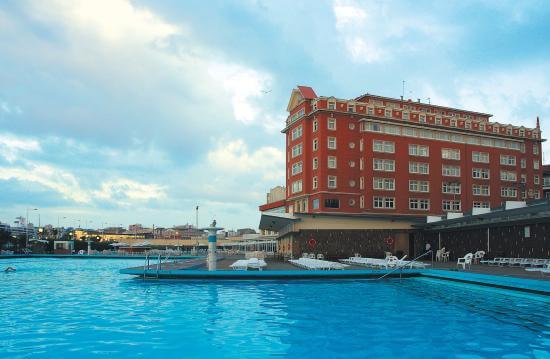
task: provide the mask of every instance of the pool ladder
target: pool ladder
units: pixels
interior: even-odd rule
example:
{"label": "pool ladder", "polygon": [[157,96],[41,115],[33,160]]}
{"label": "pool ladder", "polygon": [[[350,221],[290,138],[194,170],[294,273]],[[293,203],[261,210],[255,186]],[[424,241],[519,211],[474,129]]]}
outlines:
{"label": "pool ladder", "polygon": [[432,268],[433,266],[433,252],[432,250],[428,250],[428,251],[418,256],[413,259],[408,263],[399,265],[394,268],[394,269],[378,278],[375,280],[379,280],[384,278],[398,270],[400,270],[400,280],[402,276],[402,269],[408,266],[412,265],[412,263],[417,262],[417,260],[424,257],[428,254],[432,254]]}
{"label": "pool ladder", "polygon": [[[147,276],[147,273],[150,268],[150,256],[148,253],[145,258],[145,262],[143,274],[143,279],[145,280]],[[156,270],[156,277],[158,280],[159,276],[159,271],[162,270],[162,257],[160,254],[157,257]],[[165,259],[165,263],[168,260],[169,256],[168,255]]]}

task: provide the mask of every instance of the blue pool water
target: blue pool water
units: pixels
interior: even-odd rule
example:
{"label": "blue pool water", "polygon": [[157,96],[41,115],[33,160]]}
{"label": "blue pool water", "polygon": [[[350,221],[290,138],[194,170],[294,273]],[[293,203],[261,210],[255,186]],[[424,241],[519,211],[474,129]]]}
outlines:
{"label": "blue pool water", "polygon": [[67,259],[42,259],[0,260],[0,266],[16,265],[17,273],[0,273],[0,357],[43,358],[129,357],[164,358],[178,357],[263,358],[270,356],[300,358],[431,357],[482,358],[550,358],[550,299],[544,297],[421,278],[374,282],[365,280],[233,282],[146,281],[118,274],[118,269],[142,264],[133,260]]}

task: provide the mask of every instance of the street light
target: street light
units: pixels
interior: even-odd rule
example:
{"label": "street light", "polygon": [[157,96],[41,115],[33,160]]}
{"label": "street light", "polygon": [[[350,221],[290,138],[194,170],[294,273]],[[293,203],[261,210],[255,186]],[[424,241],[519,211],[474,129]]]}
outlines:
{"label": "street light", "polygon": [[28,222],[29,210],[36,211],[39,209],[37,208],[32,208],[34,209],[26,208],[26,224],[25,222],[26,228],[25,227],[26,237],[26,244],[25,248],[29,247],[28,246],[28,239],[29,241],[28,234]]}

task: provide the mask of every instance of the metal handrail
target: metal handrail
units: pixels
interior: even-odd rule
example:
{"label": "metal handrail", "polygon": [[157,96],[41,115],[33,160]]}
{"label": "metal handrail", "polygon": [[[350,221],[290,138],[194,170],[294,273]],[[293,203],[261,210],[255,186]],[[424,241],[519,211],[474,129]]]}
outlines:
{"label": "metal handrail", "polygon": [[378,280],[382,279],[396,271],[400,269],[402,269],[407,266],[412,265],[412,263],[416,262],[417,260],[418,259],[423,257],[430,253],[434,254],[432,250],[430,250],[420,255],[413,259],[408,263],[397,266],[391,271],[376,279],[377,280]]}

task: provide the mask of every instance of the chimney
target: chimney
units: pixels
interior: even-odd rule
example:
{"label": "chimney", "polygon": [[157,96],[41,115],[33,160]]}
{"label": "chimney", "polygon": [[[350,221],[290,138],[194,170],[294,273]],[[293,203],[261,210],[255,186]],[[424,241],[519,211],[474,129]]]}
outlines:
{"label": "chimney", "polygon": [[403,96],[400,96],[401,100],[402,102],[403,100]]}
{"label": "chimney", "polygon": [[421,101],[420,97],[419,99],[418,97],[417,102],[420,103]]}

